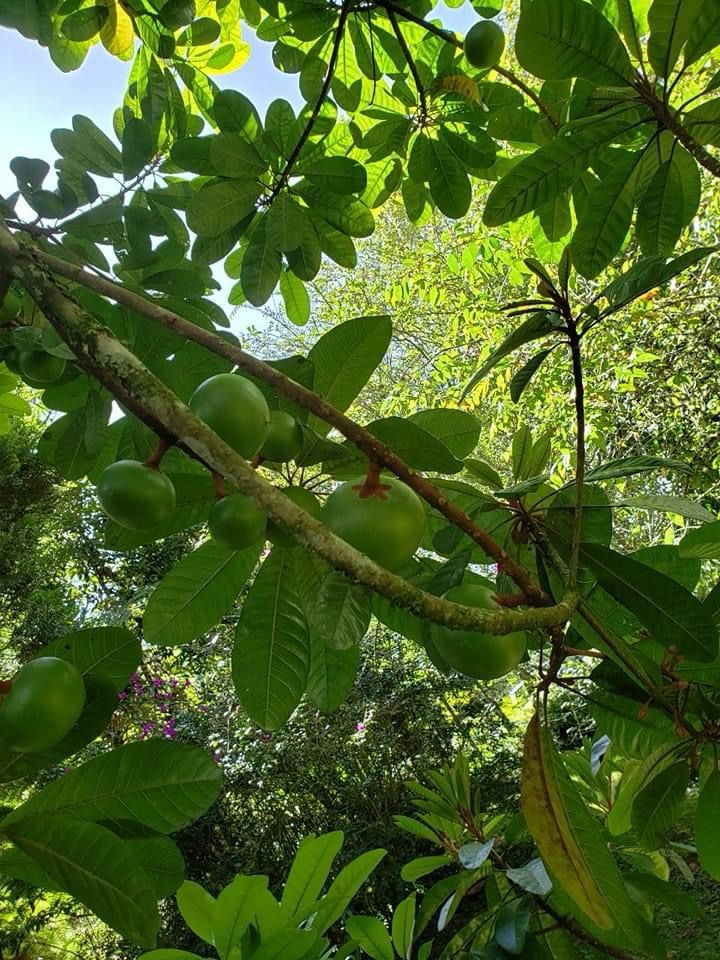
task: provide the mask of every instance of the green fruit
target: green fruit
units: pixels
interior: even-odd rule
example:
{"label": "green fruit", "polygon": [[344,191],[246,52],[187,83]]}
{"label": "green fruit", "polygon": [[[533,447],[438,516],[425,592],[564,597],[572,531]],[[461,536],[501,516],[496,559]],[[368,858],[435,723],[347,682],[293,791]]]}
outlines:
{"label": "green fruit", "polygon": [[115,522],[125,527],[138,530],[151,528],[165,522],[173,513],[176,499],[174,486],[168,477],[159,471],[134,460],[120,460],[105,468],[98,481],[97,488],[100,503],[105,513]]}
{"label": "green fruit", "polygon": [[466,35],[464,42],[464,52],[467,59],[472,66],[482,69],[497,66],[503,54],[505,46],[505,37],[501,28],[495,22],[484,20],[473,25]]}
{"label": "green fruit", "polygon": [[20,358],[20,354],[16,347],[10,346],[3,357],[3,361],[8,370],[17,375],[21,373],[19,362]]}
{"label": "green fruit", "polygon": [[0,303],[0,322],[4,323],[8,321],[14,320],[21,311],[22,307],[22,300],[11,286],[6,292],[4,297]]}
{"label": "green fruit", "polygon": [[62,740],[81,716],[85,703],[86,695],[82,676],[72,664],[59,658],[49,656],[31,660],[23,666],[16,676],[9,692],[0,704],[0,736],[12,749],[23,752],[33,752],[45,750]]}
{"label": "green fruit", "polygon": [[237,550],[247,547],[264,539],[267,523],[267,513],[255,500],[240,493],[235,493],[226,496],[216,502],[212,508],[208,520],[209,529],[213,538],[230,549]]}
{"label": "green fruit", "polygon": [[294,459],[299,453],[303,445],[303,435],[301,427],[292,415],[282,410],[272,410],[270,414],[270,419],[267,436],[260,450],[261,456],[266,460],[273,462],[286,462]]}
{"label": "green fruit", "polygon": [[[297,506],[304,510],[317,519],[321,514],[321,505],[315,495],[305,488],[297,486],[292,486],[282,490],[283,494]],[[291,547],[297,544],[295,537],[280,528],[270,520],[268,527],[268,535],[274,545],[284,547]]]}
{"label": "green fruit", "polygon": [[396,479],[382,476],[380,480],[381,487],[389,488],[368,496],[360,496],[364,482],[363,478],[340,485],[327,500],[321,517],[333,532],[385,568],[392,570],[401,566],[414,554],[420,543],[425,529],[425,512],[421,500],[407,485]]}
{"label": "green fruit", "polygon": [[266,401],[259,389],[248,380],[236,374],[218,374],[204,381],[191,396],[189,402],[190,408],[230,446],[247,459],[252,459],[258,452],[267,437],[270,415]]}
{"label": "green fruit", "polygon": [[[463,630],[457,630],[438,625],[431,625],[431,637],[442,658],[457,671],[475,679],[488,680],[504,676],[516,667],[523,657],[526,649],[526,632],[516,632],[505,635],[495,635]],[[448,590],[444,596],[447,600],[469,606],[489,610],[503,609],[492,598],[494,593],[493,589],[476,583],[466,583]]]}
{"label": "green fruit", "polygon": [[20,351],[19,360],[20,375],[33,385],[39,383],[44,385],[57,381],[63,374],[67,363],[63,358],[52,355],[41,350]]}

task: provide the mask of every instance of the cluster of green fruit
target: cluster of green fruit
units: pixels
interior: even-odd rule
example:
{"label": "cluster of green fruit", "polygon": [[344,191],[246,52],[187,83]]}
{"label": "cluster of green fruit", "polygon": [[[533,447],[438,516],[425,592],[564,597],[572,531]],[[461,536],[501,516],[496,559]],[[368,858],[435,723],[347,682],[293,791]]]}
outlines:
{"label": "cluster of green fruit", "polygon": [[12,749],[21,752],[36,752],[49,749],[65,737],[81,716],[86,702],[86,693],[83,679],[79,671],[70,663],[54,656],[45,656],[29,661],[20,669],[6,694],[0,701],[0,739]]}

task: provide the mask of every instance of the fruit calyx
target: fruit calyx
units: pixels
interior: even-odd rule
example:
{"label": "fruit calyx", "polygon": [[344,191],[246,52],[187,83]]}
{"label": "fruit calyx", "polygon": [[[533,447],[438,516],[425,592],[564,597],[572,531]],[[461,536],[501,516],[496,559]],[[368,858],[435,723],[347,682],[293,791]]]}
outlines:
{"label": "fruit calyx", "polygon": [[392,489],[391,484],[384,484],[380,482],[381,465],[373,461],[369,461],[367,474],[362,484],[353,485],[352,489],[358,491],[358,495],[360,499],[366,499],[373,497],[384,501],[388,499],[387,491]]}

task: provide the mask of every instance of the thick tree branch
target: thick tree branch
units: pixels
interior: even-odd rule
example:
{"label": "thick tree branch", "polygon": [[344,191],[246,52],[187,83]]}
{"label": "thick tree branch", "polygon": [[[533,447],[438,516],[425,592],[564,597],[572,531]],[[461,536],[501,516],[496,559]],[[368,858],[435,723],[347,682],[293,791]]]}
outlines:
{"label": "thick tree branch", "polygon": [[533,605],[542,606],[550,602],[548,597],[531,579],[529,573],[464,512],[451,501],[431,482],[414,471],[386,445],[316,394],[287,377],[279,371],[211,332],[198,327],[180,316],[109,280],[90,274],[81,267],[70,264],[36,248],[32,254],[56,274],[88,288],[140,314],[160,323],[186,338],[227,359],[280,392],[334,427],[370,459],[391,471],[481,547],[514,581]]}
{"label": "thick tree branch", "polygon": [[[463,40],[454,32],[438,26],[405,8],[394,0],[378,0],[378,6],[386,11],[389,17],[392,12],[421,27],[430,33],[461,49],[463,48]],[[492,69],[519,89],[533,102],[549,121],[556,130],[560,127],[559,122],[550,109],[536,92],[531,89],[524,81],[511,71],[496,64]]]}
{"label": "thick tree branch", "polygon": [[504,634],[515,630],[554,626],[566,622],[572,615],[576,599],[571,593],[559,604],[538,609],[490,612],[456,604],[422,591],[407,581],[384,569],[332,533],[324,524],[293,504],[281,491],[262,477],[238,454],[223,441],[105,327],[64,293],[31,254],[23,250],[0,221],[0,266],[8,270],[23,285],[74,352],[80,365],[97,377],[114,395],[149,422],[157,424],[163,435],[187,449],[211,469],[231,479],[241,492],[257,500],[281,528],[294,535],[299,543],[353,580],[370,588],[390,601],[431,622],[466,629]]}

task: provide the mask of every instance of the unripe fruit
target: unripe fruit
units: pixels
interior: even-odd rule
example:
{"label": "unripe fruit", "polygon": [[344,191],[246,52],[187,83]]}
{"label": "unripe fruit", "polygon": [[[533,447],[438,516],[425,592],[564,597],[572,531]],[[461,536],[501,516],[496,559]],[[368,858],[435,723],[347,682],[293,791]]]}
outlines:
{"label": "unripe fruit", "polygon": [[98,481],[97,490],[100,503],[105,513],[115,522],[130,529],[147,529],[158,525],[169,519],[175,507],[175,489],[169,478],[158,470],[133,460],[120,460],[105,468]]}
{"label": "unripe fruit", "polygon": [[267,523],[267,513],[255,500],[240,493],[232,493],[217,501],[210,511],[208,522],[209,529],[213,539],[230,549],[236,550],[243,549],[264,539]]}
{"label": "unripe fruit", "polygon": [[[489,680],[504,676],[516,667],[524,655],[526,647],[526,632],[514,632],[503,636],[456,629],[434,624],[431,627],[431,637],[442,658],[457,671],[474,679]],[[444,595],[447,600],[468,606],[495,611],[503,608],[493,600],[494,591],[490,588],[476,583],[465,583],[448,590]]]}
{"label": "unripe fruit", "polygon": [[[297,506],[304,510],[317,519],[321,514],[321,505],[315,495],[305,488],[297,486],[292,486],[281,490],[283,494]],[[295,537],[280,528],[270,520],[268,527],[268,535],[274,545],[282,547],[291,547],[297,544]]]}
{"label": "unripe fruit", "polygon": [[21,351],[18,359],[21,376],[32,383],[49,384],[59,379],[65,371],[66,362],[63,358],[52,355],[42,350]]}
{"label": "unripe fruit", "polygon": [[266,460],[273,462],[287,462],[294,459],[301,451],[303,444],[303,433],[299,424],[291,414],[281,410],[272,410],[270,414],[270,418],[267,436],[260,450],[260,455]]}
{"label": "unripe fruit", "polygon": [[61,740],[77,722],[84,708],[86,696],[84,682],[78,670],[71,663],[56,657],[41,657],[28,662],[19,671],[8,694],[0,704],[0,736],[12,749],[23,752],[33,752],[45,750]]}
{"label": "unripe fruit", "polygon": [[4,354],[3,361],[8,370],[17,375],[21,373],[19,361],[20,359],[20,354],[16,347],[10,346]]}
{"label": "unripe fruit", "polygon": [[189,405],[193,412],[218,434],[233,449],[247,459],[255,457],[267,437],[270,415],[266,400],[258,388],[248,380],[236,374],[218,374],[204,381],[194,392],[190,398]]}
{"label": "unripe fruit", "polygon": [[425,513],[421,499],[406,485],[395,478],[381,477],[377,492],[370,492],[361,478],[340,485],[327,500],[321,517],[333,532],[385,568],[394,570],[410,559],[420,544],[425,528]]}
{"label": "unripe fruit", "polygon": [[501,28],[495,22],[484,20],[473,25],[466,35],[464,42],[464,52],[467,59],[472,66],[480,69],[489,68],[497,65],[502,57],[505,46],[505,37]]}

